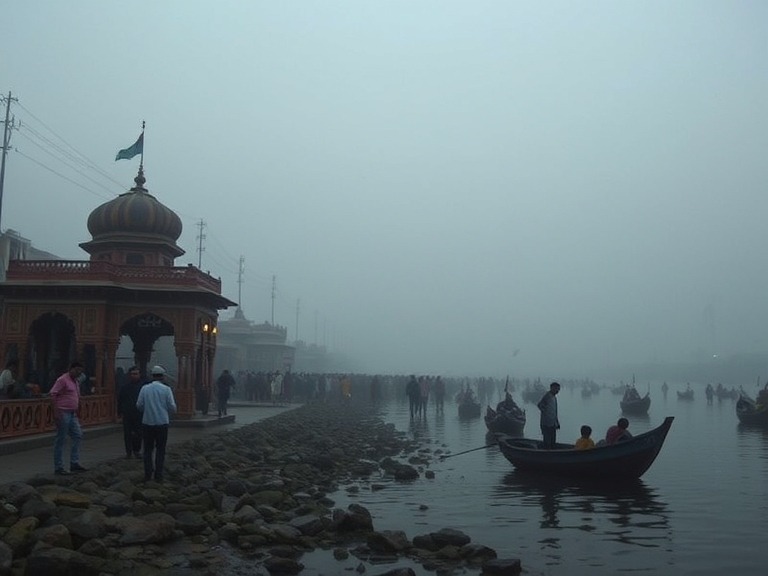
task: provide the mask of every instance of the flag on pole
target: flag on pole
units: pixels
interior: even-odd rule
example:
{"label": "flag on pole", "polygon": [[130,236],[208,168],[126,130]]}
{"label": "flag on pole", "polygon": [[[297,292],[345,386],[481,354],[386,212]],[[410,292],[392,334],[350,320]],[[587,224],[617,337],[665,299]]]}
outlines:
{"label": "flag on pole", "polygon": [[144,133],[142,132],[136,142],[131,146],[125,149],[119,151],[116,156],[115,161],[122,159],[130,159],[138,155],[143,153],[143,139]]}

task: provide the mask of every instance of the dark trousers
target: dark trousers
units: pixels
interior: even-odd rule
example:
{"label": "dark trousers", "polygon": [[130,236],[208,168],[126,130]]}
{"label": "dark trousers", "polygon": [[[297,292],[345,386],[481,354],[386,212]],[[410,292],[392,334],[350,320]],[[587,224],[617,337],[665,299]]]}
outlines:
{"label": "dark trousers", "polygon": [[125,451],[127,455],[136,454],[140,453],[142,442],[142,429],[140,420],[132,420],[123,416],[123,426]]}
{"label": "dark trousers", "polygon": [[227,405],[229,396],[218,396],[218,416],[227,415]]}
{"label": "dark trousers", "polygon": [[[152,426],[144,425],[142,429],[143,430],[144,450],[144,464],[145,480],[150,480],[153,476],[153,471],[155,480],[162,480],[168,433],[168,425]],[[157,450],[154,459],[154,468],[153,465],[153,453]]]}
{"label": "dark trousers", "polygon": [[557,428],[554,426],[543,426],[542,424],[541,428],[543,439],[543,448],[548,449],[554,449],[556,442],[556,434]]}

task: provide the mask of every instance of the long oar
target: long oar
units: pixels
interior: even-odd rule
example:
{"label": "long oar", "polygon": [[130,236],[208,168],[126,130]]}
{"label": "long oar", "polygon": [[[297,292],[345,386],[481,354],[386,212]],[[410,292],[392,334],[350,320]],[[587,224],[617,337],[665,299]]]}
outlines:
{"label": "long oar", "polygon": [[453,454],[440,456],[441,461],[448,458],[465,454],[476,451],[493,447],[499,445],[496,443],[495,443],[467,450],[457,453]]}

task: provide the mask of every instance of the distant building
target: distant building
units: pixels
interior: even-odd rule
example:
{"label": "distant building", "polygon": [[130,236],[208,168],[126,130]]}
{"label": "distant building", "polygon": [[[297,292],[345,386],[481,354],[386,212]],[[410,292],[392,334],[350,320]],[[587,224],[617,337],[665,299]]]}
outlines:
{"label": "distant building", "polygon": [[220,373],[224,368],[234,372],[244,371],[269,372],[277,370],[286,371],[293,369],[295,350],[294,346],[287,343],[287,328],[266,322],[257,324],[247,319],[239,306],[232,319],[218,321],[217,355],[215,361],[215,373]]}
{"label": "distant building", "polygon": [[61,258],[52,254],[38,249],[32,246],[31,240],[23,237],[16,231],[8,228],[5,232],[0,233],[0,281],[4,281],[10,260],[61,260]]}

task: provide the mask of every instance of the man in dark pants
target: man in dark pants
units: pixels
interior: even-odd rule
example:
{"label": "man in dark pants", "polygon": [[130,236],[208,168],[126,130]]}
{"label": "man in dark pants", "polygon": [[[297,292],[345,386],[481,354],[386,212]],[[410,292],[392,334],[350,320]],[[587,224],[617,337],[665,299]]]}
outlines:
{"label": "man in dark pants", "polygon": [[[153,381],[143,386],[140,391],[136,404],[137,408],[142,412],[142,425],[144,445],[144,475],[145,482],[151,480],[154,472],[154,479],[159,482],[163,482],[163,473],[170,418],[169,413],[175,413],[177,409],[171,388],[163,383],[166,372],[164,368],[156,365],[151,370]],[[156,453],[153,467],[153,455],[156,447]]]}
{"label": "man in dark pants", "polygon": [[128,374],[128,380],[121,388],[118,399],[118,416],[122,416],[123,422],[124,442],[126,458],[130,459],[132,455],[137,459],[141,456],[142,434],[141,426],[142,424],[142,414],[136,406],[139,394],[143,384],[138,366],[134,366],[129,369]]}
{"label": "man in dark pants", "polygon": [[543,447],[546,449],[554,449],[556,442],[556,432],[560,427],[558,416],[558,410],[556,397],[559,392],[561,387],[557,381],[550,384],[550,389],[541,399],[537,405],[541,412],[540,423],[543,439]]}

